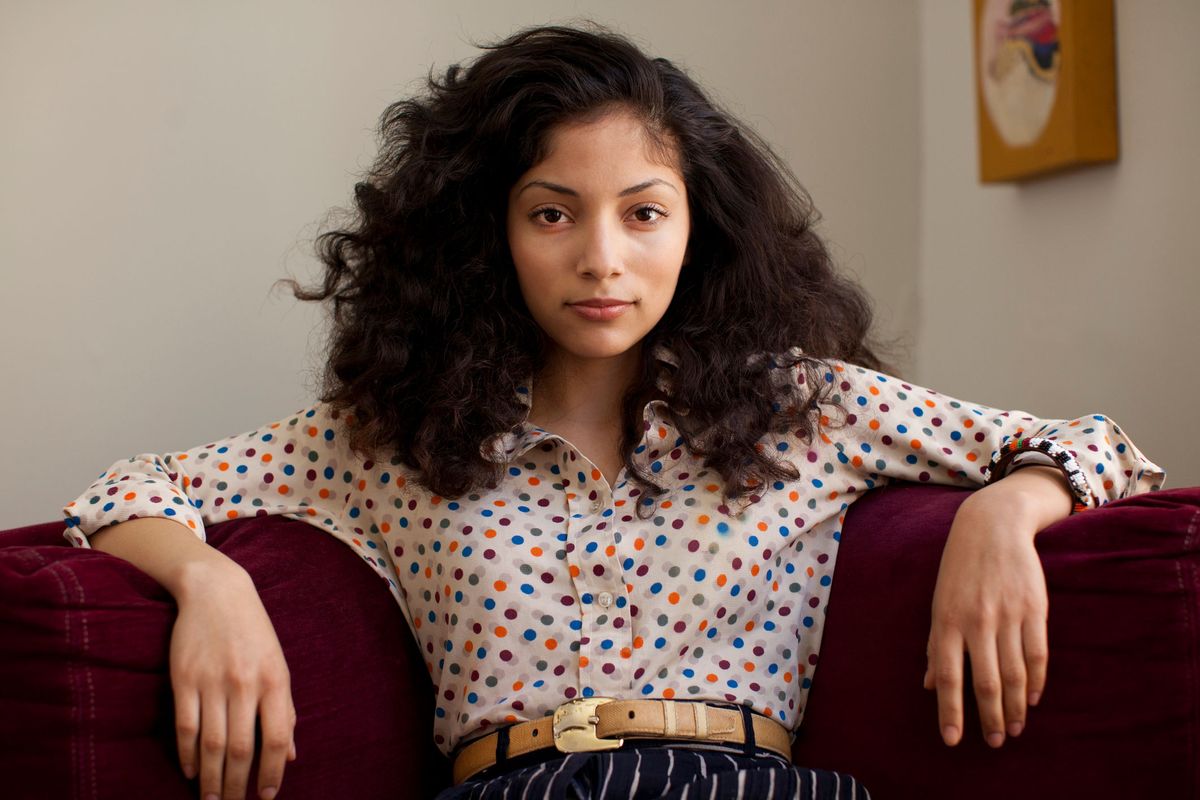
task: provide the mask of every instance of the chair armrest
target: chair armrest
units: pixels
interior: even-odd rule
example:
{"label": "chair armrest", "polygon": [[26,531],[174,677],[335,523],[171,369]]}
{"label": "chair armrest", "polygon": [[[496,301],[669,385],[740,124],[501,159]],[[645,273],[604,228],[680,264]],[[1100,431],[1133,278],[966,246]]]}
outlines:
{"label": "chair armrest", "polygon": [[1039,797],[1196,796],[1200,763],[1200,671],[1197,652],[1200,615],[1200,488],[1165,491],[1132,497],[1066,518],[1041,532],[1036,539],[1049,590],[1049,667],[1044,697],[1029,713],[1026,730],[995,751],[984,744],[973,696],[968,690],[964,740],[952,749],[940,742],[935,695],[922,688],[933,589],[950,523],[967,490],[900,484],[873,492],[850,507],[844,527],[820,659],[795,752],[799,764],[848,771],[883,797]]}
{"label": "chair armrest", "polygon": [[[0,775],[5,775],[5,797],[136,796],[195,800],[199,783],[184,780],[175,751],[173,700],[168,669],[170,635],[177,610],[172,597],[152,579],[124,560],[101,552],[45,543],[62,534],[61,522],[0,533],[0,709]],[[433,692],[424,664],[398,607],[379,578],[346,546],[313,526],[275,516],[234,520],[209,528],[208,541],[248,569],[283,645],[297,711],[297,760],[287,766],[282,792],[290,798],[396,797],[401,775],[414,796],[431,796],[449,782],[447,765],[432,743]]]}

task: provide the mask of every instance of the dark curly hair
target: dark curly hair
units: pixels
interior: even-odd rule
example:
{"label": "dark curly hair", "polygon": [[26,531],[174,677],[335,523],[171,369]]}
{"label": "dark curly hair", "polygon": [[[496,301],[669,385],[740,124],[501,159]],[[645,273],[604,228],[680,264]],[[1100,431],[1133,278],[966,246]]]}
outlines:
{"label": "dark curly hair", "polygon": [[[492,46],[465,68],[452,64],[440,79],[429,73],[427,94],[389,105],[380,121],[380,152],[370,172],[355,187],[356,212],[348,225],[319,235],[316,249],[326,268],[322,285],[308,289],[286,280],[300,300],[331,301],[332,326],[321,399],[355,418],[348,435],[353,449],[377,460],[384,455],[413,468],[427,489],[450,499],[502,481],[504,466],[484,458],[481,445],[520,426],[528,412],[516,389],[545,365],[546,341],[521,297],[505,228],[507,193],[516,179],[543,157],[548,134],[555,126],[619,109],[635,114],[655,141],[671,149],[685,182],[693,223],[689,257],[667,312],[642,343],[642,368],[622,404],[624,464],[643,492],[639,512],[666,491],[632,455],[643,434],[642,408],[667,370],[667,408],[687,447],[723,477],[726,500],[744,498],[769,481],[798,479],[797,469],[759,444],[768,431],[815,435],[826,358],[882,367],[867,342],[872,310],[861,288],[836,272],[813,226],[818,216],[806,192],[764,141],[714,104],[692,79],[666,59],[648,57],[626,38],[598,26],[527,28]],[[675,355],[671,366],[650,357],[659,346]]]}

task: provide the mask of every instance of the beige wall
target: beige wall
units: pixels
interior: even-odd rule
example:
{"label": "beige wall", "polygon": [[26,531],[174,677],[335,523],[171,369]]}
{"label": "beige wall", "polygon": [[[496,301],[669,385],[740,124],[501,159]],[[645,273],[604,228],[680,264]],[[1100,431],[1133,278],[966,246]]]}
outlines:
{"label": "beige wall", "polygon": [[1022,185],[978,184],[969,2],[920,0],[920,312],[913,380],[996,406],[1024,409],[1044,417],[1073,417],[1103,411],[1127,429],[1144,453],[1168,470],[1167,488],[1200,484],[1194,411],[1200,390],[1197,348],[1200,344],[1200,250],[1196,218],[1200,165],[1200,5],[1190,0],[1117,0],[1119,122],[1122,152],[1120,162]]}
{"label": "beige wall", "polygon": [[309,241],[326,209],[349,201],[355,175],[371,161],[374,121],[387,103],[412,89],[428,67],[472,57],[471,40],[490,40],[524,25],[589,15],[635,36],[651,51],[678,61],[765,135],[792,164],[825,214],[824,230],[839,257],[877,295],[886,332],[904,334],[915,324],[917,235],[917,15],[913,2],[794,0],[783,2],[513,2],[174,3],[7,0],[0,16],[0,262],[1,414],[7,425],[0,468],[0,527],[50,520],[115,459],[188,447],[280,418],[312,400],[311,368],[320,340],[317,311],[268,290],[285,273],[312,275]]}

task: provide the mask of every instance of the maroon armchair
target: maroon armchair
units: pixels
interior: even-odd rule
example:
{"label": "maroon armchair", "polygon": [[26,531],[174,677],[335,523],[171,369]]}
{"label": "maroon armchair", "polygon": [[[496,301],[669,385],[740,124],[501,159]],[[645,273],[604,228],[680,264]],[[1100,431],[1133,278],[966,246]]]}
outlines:
{"label": "maroon armchair", "polygon": [[[940,556],[953,514],[967,492],[945,487],[899,485],[875,491],[852,506],[845,524],[820,663],[795,755],[798,763],[851,772],[880,798],[1196,797],[1200,780],[1200,602],[1200,488],[1165,491],[1131,498],[1071,517],[1042,532],[1037,539],[1050,593],[1050,663],[1045,694],[1022,735],[995,751],[985,746],[970,702],[964,742],[950,749],[939,740],[935,697],[922,687],[931,598]],[[168,650],[175,608],[171,597],[153,580],[120,558],[67,546],[55,522],[0,533],[0,795],[10,798],[196,798],[199,784],[184,779],[175,753]],[[431,743],[432,692],[422,660],[387,589],[350,549],[316,528],[274,516],[227,522],[210,528],[208,541],[247,568],[275,625],[292,673],[298,759],[287,767],[280,798],[366,798],[429,797],[448,784],[448,765]]]}

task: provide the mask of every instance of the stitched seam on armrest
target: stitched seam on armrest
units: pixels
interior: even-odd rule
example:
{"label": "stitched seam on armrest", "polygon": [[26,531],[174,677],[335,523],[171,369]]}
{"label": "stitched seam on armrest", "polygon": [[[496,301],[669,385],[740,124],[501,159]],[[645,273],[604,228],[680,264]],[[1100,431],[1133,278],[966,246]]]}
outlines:
{"label": "stitched seam on armrest", "polygon": [[[1196,734],[1200,721],[1200,707],[1195,689],[1199,680],[1197,660],[1197,637],[1200,633],[1196,628],[1196,622],[1193,610],[1197,601],[1195,588],[1198,577],[1194,565],[1189,562],[1186,567],[1189,573],[1190,582],[1185,579],[1184,572],[1185,566],[1183,558],[1176,561],[1176,570],[1184,602],[1184,613],[1186,622],[1188,657],[1187,685],[1189,693],[1189,717],[1187,747],[1189,771],[1188,780],[1191,787],[1187,796],[1196,796],[1198,772],[1200,768],[1196,748]],[[1191,554],[1200,518],[1200,510],[1192,514],[1184,538],[1184,557]]]}
{"label": "stitched seam on armrest", "polygon": [[[78,723],[70,738],[70,759],[73,770],[72,797],[95,799],[98,795],[95,749],[95,692],[91,670],[86,657],[90,644],[89,635],[85,612],[72,609],[64,576],[69,576],[78,594],[76,601],[81,604],[86,601],[86,595],[77,575],[60,561],[48,566],[46,571],[58,581],[63,606],[65,639],[69,648],[73,649],[71,622],[73,612],[78,614],[82,635],[81,648],[83,655],[82,666],[87,695],[86,753],[80,753],[77,746],[84,711],[79,680],[77,658],[71,658],[67,666],[68,682],[75,711],[72,715],[72,721]],[[38,558],[45,564],[45,560],[39,553]]]}

